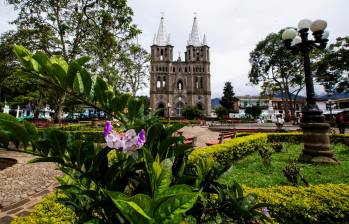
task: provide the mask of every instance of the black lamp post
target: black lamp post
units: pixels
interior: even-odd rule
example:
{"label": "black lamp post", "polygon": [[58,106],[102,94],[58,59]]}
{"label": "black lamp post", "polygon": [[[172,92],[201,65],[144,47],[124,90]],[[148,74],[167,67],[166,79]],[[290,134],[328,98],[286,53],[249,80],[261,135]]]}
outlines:
{"label": "black lamp post", "polygon": [[[304,64],[304,68],[306,92],[306,104],[302,111],[303,115],[301,123],[301,127],[303,131],[304,141],[304,148],[300,156],[299,160],[303,162],[318,163],[339,163],[333,156],[333,153],[330,151],[329,124],[324,122],[324,117],[321,111],[316,104],[315,94],[312,74],[311,71],[309,54],[314,48],[325,49],[328,41],[329,32],[325,30],[327,26],[327,22],[323,20],[316,20],[313,22],[307,19],[303,19],[298,24],[298,31],[292,28],[287,29],[283,32],[282,37],[286,48],[289,49],[294,55],[299,53],[303,56]],[[308,34],[309,28],[312,32],[314,39],[308,39]]]}

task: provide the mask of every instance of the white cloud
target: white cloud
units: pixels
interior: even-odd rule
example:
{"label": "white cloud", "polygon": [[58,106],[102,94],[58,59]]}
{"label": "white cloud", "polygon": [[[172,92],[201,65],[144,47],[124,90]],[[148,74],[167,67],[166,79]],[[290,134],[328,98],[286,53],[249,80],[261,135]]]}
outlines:
{"label": "white cloud", "polygon": [[[200,31],[202,35],[206,33],[208,43],[211,48],[211,71],[212,97],[221,96],[225,81],[231,81],[237,95],[248,94],[258,94],[259,87],[246,86],[250,66],[248,61],[250,53],[258,42],[271,32],[277,32],[281,29],[288,26],[296,26],[299,20],[305,18],[316,19],[321,18],[327,20],[330,33],[330,42],[334,41],[337,36],[348,36],[347,20],[349,22],[349,0],[295,0],[291,1],[281,0],[207,0],[129,0],[129,4],[134,10],[134,21],[142,30],[139,40],[145,49],[149,50],[152,43],[153,37],[157,30],[161,12],[165,12],[166,25],[176,52],[181,51],[183,56],[188,35],[191,29],[194,11],[198,13]],[[13,20],[16,15],[8,4],[0,2],[0,33],[9,29],[8,21]],[[144,89],[138,94],[149,94],[149,89]]]}

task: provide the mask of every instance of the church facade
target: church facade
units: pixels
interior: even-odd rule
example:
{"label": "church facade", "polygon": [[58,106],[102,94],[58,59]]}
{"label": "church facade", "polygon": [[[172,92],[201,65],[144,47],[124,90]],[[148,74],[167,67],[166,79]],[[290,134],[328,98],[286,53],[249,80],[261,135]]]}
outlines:
{"label": "church facade", "polygon": [[178,59],[173,60],[173,47],[170,42],[170,37],[166,31],[163,16],[161,19],[157,34],[154,37],[153,45],[151,47],[150,78],[150,105],[152,110],[163,109],[163,116],[182,117],[183,109],[187,106],[196,106],[203,112],[204,116],[211,116],[211,95],[210,72],[209,47],[207,44],[205,34],[201,41],[198,29],[197,17],[194,18],[192,29],[187,44],[183,61],[179,55]]}

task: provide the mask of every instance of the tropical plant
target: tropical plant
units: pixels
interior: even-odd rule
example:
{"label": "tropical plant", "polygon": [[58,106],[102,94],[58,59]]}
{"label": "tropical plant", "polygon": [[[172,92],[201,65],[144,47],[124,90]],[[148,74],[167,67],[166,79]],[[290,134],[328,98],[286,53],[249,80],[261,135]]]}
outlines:
{"label": "tropical plant", "polygon": [[[105,81],[97,76],[91,76],[83,66],[88,61],[85,57],[75,60],[69,64],[62,59],[56,57],[48,58],[44,53],[40,52],[33,54],[21,46],[16,46],[15,51],[24,67],[22,73],[36,76],[53,87],[67,94],[75,97],[86,104],[102,110],[111,118],[117,119],[121,125],[117,131],[112,128],[111,123],[107,122],[103,133],[107,146],[89,141],[83,141],[76,135],[72,135],[58,129],[45,129],[40,137],[34,129],[26,128],[26,123],[16,125],[16,120],[8,121],[0,118],[0,125],[7,125],[11,122],[15,124],[16,129],[10,129],[6,135],[19,137],[17,141],[32,145],[32,153],[39,156],[30,162],[54,162],[66,176],[58,178],[60,185],[57,189],[63,192],[66,197],[60,199],[60,202],[72,208],[80,222],[95,223],[177,223],[190,220],[201,222],[208,220],[213,220],[219,216],[225,219],[237,222],[253,220],[264,217],[254,196],[244,196],[240,187],[236,183],[232,186],[222,186],[216,181],[226,168],[213,164],[212,160],[204,159],[197,163],[189,163],[188,156],[191,146],[183,144],[184,138],[174,134],[183,126],[178,124],[170,125],[163,125],[157,117],[152,115],[144,116],[144,107],[142,102],[129,95],[115,93]],[[24,129],[28,135],[16,135],[17,127]],[[219,204],[215,204],[211,194],[218,195]]]}
{"label": "tropical plant", "polygon": [[298,186],[299,184],[299,179],[307,186],[309,185],[305,178],[303,176],[300,172],[300,169],[297,164],[296,161],[292,161],[292,159],[285,167],[283,170],[283,173],[284,175],[287,179],[293,186]]}

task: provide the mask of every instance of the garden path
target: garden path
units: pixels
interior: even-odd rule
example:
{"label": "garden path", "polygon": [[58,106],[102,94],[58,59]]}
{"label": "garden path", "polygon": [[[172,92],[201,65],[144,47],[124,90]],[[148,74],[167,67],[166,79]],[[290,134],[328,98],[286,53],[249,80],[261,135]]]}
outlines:
{"label": "garden path", "polygon": [[215,140],[218,139],[219,133],[219,132],[212,131],[210,130],[205,126],[186,126],[179,130],[182,131],[183,131],[183,135],[186,137],[192,137],[196,136],[197,138],[196,146],[201,147],[206,146],[206,144],[205,143],[211,140]]}
{"label": "garden path", "polygon": [[11,151],[0,149],[0,158],[9,158],[17,160],[17,163],[12,166],[0,171],[0,224],[5,224],[10,223],[11,220],[17,216],[26,216],[35,205],[40,202],[43,196],[44,196],[53,190],[57,184],[54,177],[60,175],[60,171],[56,170],[56,166],[51,163],[41,163],[27,164],[28,161],[35,157],[31,155],[23,152]]}

